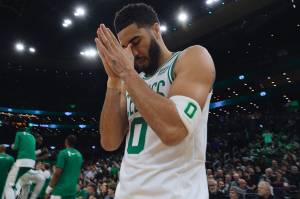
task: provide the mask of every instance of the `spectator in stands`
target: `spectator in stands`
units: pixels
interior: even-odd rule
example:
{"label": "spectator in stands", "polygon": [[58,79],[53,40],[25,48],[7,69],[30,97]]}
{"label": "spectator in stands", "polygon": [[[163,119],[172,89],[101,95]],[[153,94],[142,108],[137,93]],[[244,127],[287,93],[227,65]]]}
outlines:
{"label": "spectator in stands", "polygon": [[108,192],[104,199],[114,199],[114,196],[116,187],[114,183],[111,183],[108,187]]}
{"label": "spectator in stands", "polygon": [[214,177],[217,181],[220,179],[224,179],[224,174],[222,169],[218,169]]}
{"label": "spectator in stands", "polygon": [[257,199],[272,199],[274,198],[272,194],[273,194],[272,192],[272,188],[269,182],[265,181],[260,181],[258,185],[258,189],[257,191],[258,195]]}
{"label": "spectator in stands", "polygon": [[87,199],[94,199],[98,198],[98,196],[96,190],[96,186],[93,184],[89,184],[87,187],[87,191],[89,195],[89,198]]}
{"label": "spectator in stands", "polygon": [[267,168],[266,170],[265,168],[265,173],[262,177],[262,180],[267,181],[272,184],[276,179],[276,177],[273,172],[272,168]]}
{"label": "spectator in stands", "polygon": [[210,199],[217,199],[225,197],[223,196],[225,195],[221,192],[220,192],[218,188],[218,184],[216,180],[212,179],[208,180],[209,196]]}
{"label": "spectator in stands", "polygon": [[243,198],[239,192],[237,187],[236,186],[232,186],[230,189],[229,194],[229,198],[232,199],[243,199]]}
{"label": "spectator in stands", "polygon": [[240,176],[236,171],[233,175],[233,181],[231,182],[231,186],[238,186],[238,182],[240,178]]}
{"label": "spectator in stands", "polygon": [[250,192],[249,188],[248,188],[246,180],[245,180],[241,178],[238,180],[239,187],[238,185],[239,190],[240,188],[240,194],[241,192],[244,196],[245,195]]}
{"label": "spectator in stands", "polygon": [[223,180],[219,180],[218,183],[218,191],[222,193],[222,195],[225,195],[223,196],[227,195],[227,190],[225,189],[225,185]]}
{"label": "spectator in stands", "polygon": [[106,182],[103,182],[100,186],[100,192],[99,197],[100,199],[104,199],[105,197],[108,193],[108,186]]}
{"label": "spectator in stands", "polygon": [[287,177],[291,190],[299,190],[300,186],[300,175],[298,167],[295,165],[293,165],[289,168],[291,168],[287,175]]}

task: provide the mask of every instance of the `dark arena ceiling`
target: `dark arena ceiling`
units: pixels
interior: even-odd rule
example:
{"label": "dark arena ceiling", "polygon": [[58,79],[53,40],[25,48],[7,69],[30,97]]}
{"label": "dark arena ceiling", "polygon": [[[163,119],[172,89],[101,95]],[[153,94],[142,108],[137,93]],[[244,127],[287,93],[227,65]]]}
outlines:
{"label": "dark arena ceiling", "polygon": [[[0,0],[0,86],[1,92],[0,107],[6,107],[55,111],[72,111],[89,113],[97,118],[103,102],[106,86],[106,76],[98,56],[93,56],[95,52],[90,52],[90,56],[83,56],[85,49],[95,49],[94,40],[96,29],[101,22],[112,28],[112,24],[115,12],[128,3],[138,1],[112,0],[87,0],[83,1],[57,0],[46,1],[28,0]],[[217,2],[213,5],[206,4],[205,0],[167,0],[165,1],[142,1],[153,6],[159,16],[162,25],[167,25],[167,31],[162,33],[167,45],[173,51],[181,50],[190,45],[199,44],[207,48],[214,59],[217,73],[213,102],[236,99],[236,103],[230,104],[225,112],[215,107],[214,114],[226,114],[239,106],[243,106],[242,110],[250,112],[256,110],[261,100],[271,100],[275,103],[285,103],[299,98],[300,58],[300,5],[298,0],[226,0]],[[177,16],[180,12],[185,12],[188,16],[188,21],[184,24],[177,23]],[[81,17],[74,16],[75,6],[82,6],[85,10],[85,15]],[[24,49],[21,53],[15,49],[18,42],[23,45]],[[61,25],[69,22],[64,19],[70,19],[73,24]],[[239,100],[240,96],[245,96],[249,100]],[[260,98],[261,92],[265,92],[264,99]]]}

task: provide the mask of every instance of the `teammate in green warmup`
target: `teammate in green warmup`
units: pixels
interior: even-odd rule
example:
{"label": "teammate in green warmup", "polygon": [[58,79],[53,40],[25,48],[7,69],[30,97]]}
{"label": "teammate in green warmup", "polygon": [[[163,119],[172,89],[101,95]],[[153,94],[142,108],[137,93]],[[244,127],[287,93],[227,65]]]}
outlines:
{"label": "teammate in green warmup", "polygon": [[4,193],[5,198],[12,199],[14,199],[16,196],[15,190],[15,186],[19,179],[31,169],[34,168],[35,164],[36,155],[35,154],[36,145],[36,141],[34,137],[30,132],[28,129],[21,129],[16,133],[14,145],[13,143],[12,148],[12,149],[18,151],[17,159],[10,171],[7,178]]}
{"label": "teammate in green warmup", "polygon": [[8,173],[12,166],[14,162],[15,161],[13,157],[5,153],[6,149],[7,148],[3,145],[0,145],[0,198],[2,199],[4,197],[3,192],[6,180]]}
{"label": "teammate in green warmup", "polygon": [[80,174],[81,168],[83,161],[82,155],[79,151],[74,148],[76,142],[76,138],[74,135],[70,135],[66,138],[65,143],[66,149],[60,151],[58,155],[54,173],[46,190],[45,199],[48,199],[50,196],[50,199],[74,199],[77,192],[77,185]]}

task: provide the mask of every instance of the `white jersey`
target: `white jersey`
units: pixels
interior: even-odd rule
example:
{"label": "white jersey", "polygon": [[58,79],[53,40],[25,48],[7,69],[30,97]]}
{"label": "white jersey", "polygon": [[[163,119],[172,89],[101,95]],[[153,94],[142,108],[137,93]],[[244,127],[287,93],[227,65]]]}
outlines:
{"label": "white jersey", "polygon": [[[208,199],[208,191],[205,164],[206,156],[207,134],[207,124],[210,100],[212,93],[209,94],[199,120],[199,125],[195,132],[190,133],[182,142],[175,146],[168,146],[164,144],[142,117],[136,108],[128,93],[126,94],[127,108],[127,112],[129,123],[129,131],[126,138],[126,146],[120,172],[120,181],[117,187],[116,194],[116,199],[181,199],[185,198],[200,199]],[[153,90],[163,96],[167,97],[173,80],[173,67],[180,52],[177,52],[162,66],[156,72],[152,77],[145,77],[144,73],[139,74]]]}

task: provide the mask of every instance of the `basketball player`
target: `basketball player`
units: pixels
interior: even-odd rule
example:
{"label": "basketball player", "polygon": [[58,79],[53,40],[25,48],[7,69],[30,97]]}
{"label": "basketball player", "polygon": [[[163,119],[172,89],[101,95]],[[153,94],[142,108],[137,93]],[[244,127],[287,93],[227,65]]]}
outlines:
{"label": "basketball player", "polygon": [[16,196],[15,190],[15,186],[19,179],[31,169],[34,168],[36,156],[35,155],[36,141],[34,137],[31,133],[28,128],[26,129],[23,128],[18,131],[17,131],[14,144],[12,145],[12,149],[18,151],[17,159],[10,171],[8,175],[6,183],[4,192],[5,198],[10,199],[14,199]]}
{"label": "basketball player", "polygon": [[[77,185],[80,174],[82,164],[83,160],[82,156],[80,152],[74,148],[76,141],[76,137],[73,135],[69,135],[65,140],[66,149],[60,151],[57,157],[57,160],[54,172],[46,191],[45,199],[49,198],[54,199],[74,199],[77,191]],[[51,193],[51,198],[50,196]]]}
{"label": "basketball player", "polygon": [[49,152],[47,148],[45,147],[42,148],[43,141],[43,137],[39,134],[37,134],[35,135],[37,144],[37,149],[35,153],[36,155],[36,160],[39,161],[47,160],[49,157]]}
{"label": "basketball player", "polygon": [[[46,179],[44,175],[40,170],[40,163],[36,164],[36,169],[31,169],[27,172],[20,178],[21,192],[19,196],[20,199],[27,199],[29,195],[31,187],[33,186],[33,190],[31,194],[30,199],[36,199],[39,195],[44,186]],[[42,145],[43,141],[43,137],[39,134],[35,134],[36,141],[37,145],[36,148],[39,148],[35,151],[36,159],[36,160],[40,160],[49,158],[48,157],[48,151],[40,148]]]}
{"label": "basketball player", "polygon": [[208,193],[207,180],[205,168],[205,161],[207,137],[207,122],[213,83],[215,78],[215,72],[213,60],[205,48],[198,46],[192,46],[178,52],[171,52],[165,45],[161,35],[159,22],[156,12],[149,5],[138,3],[140,4],[129,4],[116,13],[114,24],[118,40],[114,36],[111,31],[102,24],[98,28],[95,40],[98,51],[108,77],[106,96],[100,119],[101,144],[105,150],[112,151],[117,149],[126,136],[126,146],[120,173],[120,180],[116,190],[115,199],[180,199],[188,197],[194,199],[208,199]]}
{"label": "basketball player", "polygon": [[14,162],[15,161],[13,157],[5,153],[6,149],[5,145],[0,145],[0,199],[3,199],[4,195],[3,192],[4,188],[8,173],[10,170]]}

